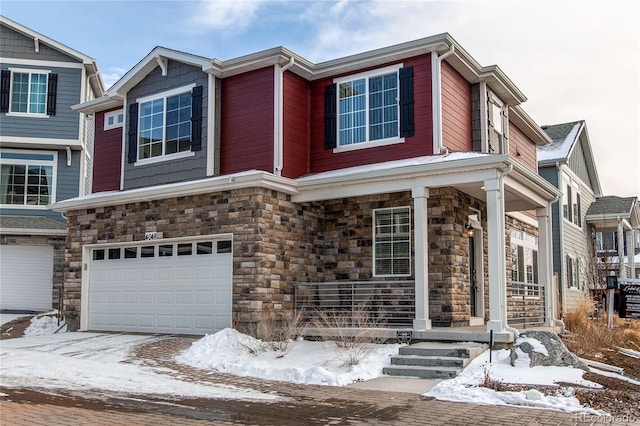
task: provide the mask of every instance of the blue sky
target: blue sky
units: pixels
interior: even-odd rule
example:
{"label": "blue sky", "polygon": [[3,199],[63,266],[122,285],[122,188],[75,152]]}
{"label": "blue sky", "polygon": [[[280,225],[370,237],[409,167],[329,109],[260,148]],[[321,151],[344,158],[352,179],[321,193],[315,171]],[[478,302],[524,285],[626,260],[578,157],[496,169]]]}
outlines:
{"label": "blue sky", "polygon": [[598,1],[594,0],[408,1],[377,0],[221,1],[117,1],[53,1],[1,0],[0,14],[96,59],[108,87],[157,45],[223,60],[282,45],[313,62],[319,62],[448,31],[482,66],[497,64],[529,99],[522,106],[541,126],[585,119],[604,195],[640,196],[640,2],[624,0]]}

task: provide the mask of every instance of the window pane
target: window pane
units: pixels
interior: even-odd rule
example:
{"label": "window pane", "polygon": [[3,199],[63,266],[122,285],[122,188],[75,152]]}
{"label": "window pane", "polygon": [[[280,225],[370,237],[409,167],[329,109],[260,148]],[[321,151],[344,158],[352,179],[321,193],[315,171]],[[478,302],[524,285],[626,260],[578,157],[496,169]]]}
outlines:
{"label": "window pane", "polygon": [[178,256],[191,255],[193,250],[192,245],[191,243],[181,243],[183,244],[178,244],[178,248],[177,253]]}
{"label": "window pane", "polygon": [[121,252],[120,248],[110,248],[108,251],[108,258],[112,260],[120,259],[121,253]]}
{"label": "window pane", "polygon": [[11,112],[28,112],[28,107],[29,73],[12,73],[13,79],[11,89]]}
{"label": "window pane", "polygon": [[124,257],[127,258],[137,258],[137,248],[135,247],[128,247],[124,249]]}
{"label": "window pane", "polygon": [[231,253],[232,251],[232,244],[231,240],[226,240],[222,241],[217,241],[217,252],[218,254]]}
{"label": "window pane", "polygon": [[103,249],[95,249],[94,251],[93,249],[93,254],[92,259],[95,260],[104,260],[105,256],[105,250]]}
{"label": "window pane", "polygon": [[159,251],[158,253],[159,257],[165,257],[172,256],[173,254],[173,245],[160,245],[159,247]]}
{"label": "window pane", "polygon": [[398,209],[377,210],[374,215],[374,255],[375,273],[378,275],[406,275],[410,274],[410,261],[411,257],[410,236],[410,216],[408,208],[396,208]]}
{"label": "window pane", "polygon": [[213,243],[209,241],[210,242],[198,242],[196,245],[196,252],[198,255],[205,254],[212,254],[213,252]]}

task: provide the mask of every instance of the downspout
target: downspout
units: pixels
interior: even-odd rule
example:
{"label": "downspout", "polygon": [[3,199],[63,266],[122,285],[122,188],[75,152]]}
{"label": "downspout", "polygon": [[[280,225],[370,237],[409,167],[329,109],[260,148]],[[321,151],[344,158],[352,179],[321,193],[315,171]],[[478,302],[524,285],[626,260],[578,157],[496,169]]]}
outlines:
{"label": "downspout", "polygon": [[276,74],[276,95],[275,93],[276,101],[275,111],[276,121],[275,147],[274,158],[274,174],[277,176],[281,176],[283,165],[283,118],[284,72],[294,64],[294,58],[292,55],[287,64],[281,66]]}
{"label": "downspout", "polygon": [[[558,161],[556,161],[555,165],[557,173],[557,177],[559,185],[561,185],[561,180],[560,165]],[[563,330],[565,329],[565,325],[563,321],[555,317],[556,312],[554,308],[554,315],[551,320],[555,323],[560,323]],[[564,285],[559,285],[560,304],[562,305],[562,301],[564,298]],[[563,238],[559,238],[559,245],[560,243],[559,252],[564,253]],[[556,196],[554,201],[550,204],[552,204],[559,200],[559,196]],[[564,260],[564,256],[561,256],[561,262],[565,261]],[[559,220],[558,223],[561,224],[563,220]],[[565,268],[561,268],[561,271]]]}
{"label": "downspout", "polygon": [[[441,67],[442,61],[455,52],[455,46],[452,44],[447,52],[446,52],[432,60],[432,72],[433,76],[432,80],[434,85],[433,90],[432,97],[434,120],[434,154],[440,154],[443,149],[447,155],[448,153],[448,148],[443,145],[442,140],[442,90]],[[437,51],[433,53],[437,55]]]}

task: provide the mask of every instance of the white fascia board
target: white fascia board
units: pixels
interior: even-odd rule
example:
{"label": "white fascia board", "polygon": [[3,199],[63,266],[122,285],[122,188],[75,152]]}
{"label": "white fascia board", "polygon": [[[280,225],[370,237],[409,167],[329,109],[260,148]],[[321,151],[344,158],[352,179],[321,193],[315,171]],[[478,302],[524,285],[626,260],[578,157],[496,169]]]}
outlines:
{"label": "white fascia board", "polygon": [[113,96],[104,96],[85,102],[71,106],[71,109],[85,114],[92,114],[114,108],[122,107],[123,97],[118,95]]}
{"label": "white fascia board", "polygon": [[195,195],[206,193],[212,193],[236,189],[255,187],[270,189],[290,194],[296,194],[295,182],[290,179],[275,176],[266,172],[253,170],[246,172],[166,185],[161,185],[124,191],[117,191],[93,194],[86,196],[65,200],[47,207],[53,210],[64,213],[71,210],[102,207],[123,204],[140,202]]}
{"label": "white fascia board", "polygon": [[436,187],[478,182],[496,178],[498,171],[507,169],[510,161],[507,155],[486,155],[447,161],[429,162],[422,164],[403,164],[403,162],[389,162],[400,166],[373,170],[369,170],[366,166],[347,169],[340,173],[320,174],[298,179],[298,193],[293,195],[292,199],[298,202],[319,200],[409,190],[415,187]]}
{"label": "white fascia board", "polygon": [[45,236],[64,236],[68,233],[66,229],[44,229],[36,228],[32,229],[30,228],[0,228],[0,234],[11,235],[22,235]]}
{"label": "white fascia board", "polygon": [[561,190],[557,188],[538,174],[532,171],[527,167],[523,165],[517,160],[513,159],[512,162],[514,170],[518,173],[514,175],[510,174],[512,178],[517,179],[522,183],[524,183],[522,179],[526,179],[526,182],[531,182],[526,184],[527,187],[535,188],[535,191],[542,197],[552,202],[557,201],[563,194]]}
{"label": "white fascia board", "polygon": [[52,149],[65,149],[69,147],[72,149],[82,149],[82,142],[78,139],[65,139],[43,138],[9,136],[0,136],[0,145],[4,148],[29,148]]}

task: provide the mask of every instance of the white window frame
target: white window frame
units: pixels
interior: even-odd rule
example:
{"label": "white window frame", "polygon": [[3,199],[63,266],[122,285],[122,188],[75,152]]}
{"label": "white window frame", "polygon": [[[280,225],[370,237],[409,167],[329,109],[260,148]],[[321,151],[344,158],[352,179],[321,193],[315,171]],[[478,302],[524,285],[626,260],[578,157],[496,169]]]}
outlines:
{"label": "white window frame", "polygon": [[[124,112],[122,108],[117,110],[111,111],[104,114],[104,131],[123,127],[124,123]],[[109,124],[110,119],[112,119],[114,123]]]}
{"label": "white window frame", "polygon": [[569,223],[578,228],[582,229],[582,203],[580,185],[575,180],[568,176],[563,174],[563,183],[564,191],[562,201],[562,215],[565,222]]}
{"label": "white window frame", "polygon": [[[1,150],[2,154],[7,153],[21,155],[43,155],[52,156],[52,160],[30,159],[18,159],[0,158],[0,165],[23,165],[27,168],[30,166],[49,166],[52,168],[51,181],[51,185],[48,204],[36,205],[26,204],[27,200],[26,193],[23,204],[10,204],[0,203],[0,207],[3,209],[21,209],[46,210],[48,205],[55,203],[56,199],[57,175],[57,168],[58,156],[56,151],[35,151],[13,150]],[[27,182],[25,182],[25,192],[27,187]]]}
{"label": "white window frame", "polygon": [[[503,154],[508,153],[508,105],[490,89],[487,86],[487,106],[486,113],[487,131],[486,152],[492,154]],[[491,151],[491,139],[492,133],[496,133],[499,138],[498,142],[499,146],[497,151]],[[491,122],[495,123],[497,119],[499,126],[491,126]]]}
{"label": "white window frame", "polygon": [[[522,231],[513,229],[511,233],[510,243],[511,247],[512,270],[513,272],[513,250],[516,249],[518,260],[522,254],[523,270],[517,269],[520,280],[515,282],[511,276],[511,282],[515,284],[524,284],[524,288],[520,291],[515,292],[513,295],[537,298],[541,296],[542,289],[540,285],[538,238]],[[530,280],[528,267],[532,268],[531,274],[532,276]],[[528,263],[530,257],[531,264]],[[537,272],[535,269],[537,266]]]}
{"label": "white window frame", "polygon": [[566,272],[565,274],[567,282],[567,287],[571,290],[580,290],[580,263],[579,259],[575,256],[571,254],[565,254],[565,266]]}
{"label": "white window frame", "polygon": [[[47,114],[48,92],[50,70],[8,67],[8,69],[11,73],[10,79],[9,100],[9,111],[5,114],[9,116],[43,118],[47,118],[51,117]],[[31,103],[29,99],[31,94],[31,74],[46,74],[45,93],[45,100],[44,104],[45,108],[43,113],[29,112]],[[13,111],[14,81],[14,73],[23,74],[28,74],[29,76],[27,99],[27,112]]]}
{"label": "white window frame", "polygon": [[[165,154],[166,150],[166,106],[167,98],[170,97],[187,93],[191,93],[196,84],[192,83],[184,86],[136,99],[136,102],[139,106],[138,115],[138,122],[136,140],[137,159],[134,165],[136,166],[149,164],[182,158],[194,156],[196,153],[190,150],[169,154]],[[163,110],[163,121],[162,148],[163,154],[153,157],[143,159],[139,157],[141,152],[139,141],[140,136],[141,104],[158,99],[163,99],[164,103]],[[191,129],[191,135],[193,135],[193,129]]]}
{"label": "white window frame", "polygon": [[[400,136],[400,105],[399,107],[400,90],[399,71],[403,66],[403,64],[396,64],[390,66],[334,79],[333,81],[336,85],[336,121],[337,119],[336,130],[337,146],[333,150],[334,153],[349,151],[402,143],[406,140]],[[374,140],[370,140],[369,129],[370,126],[369,117],[370,108],[369,103],[369,79],[389,74],[395,73],[397,81],[397,95],[396,99],[397,109],[398,136],[387,138]],[[340,84],[360,79],[365,79],[366,92],[365,101],[365,133],[366,131],[365,141],[348,144],[341,144],[340,137]]]}
{"label": "white window frame", "polygon": [[[373,268],[372,275],[376,277],[401,277],[410,276],[412,267],[411,244],[411,236],[412,232],[411,223],[411,210],[410,206],[403,206],[399,207],[395,207],[375,209],[373,210],[372,221],[373,245]],[[391,212],[393,213],[398,210],[406,210],[408,217],[408,221],[406,225],[408,228],[407,232],[403,232],[402,228],[403,224],[396,224],[393,228],[392,237],[396,235],[406,237],[397,241],[403,242],[407,242],[408,246],[408,254],[406,258],[408,259],[408,266],[407,273],[399,274],[378,274],[376,265],[377,255],[377,248],[378,244],[377,237],[379,235],[377,232],[378,227],[376,217],[379,212]],[[391,259],[392,261],[396,258],[392,255]],[[404,256],[400,256],[397,258],[404,258]],[[391,240],[395,242],[397,240]]]}

